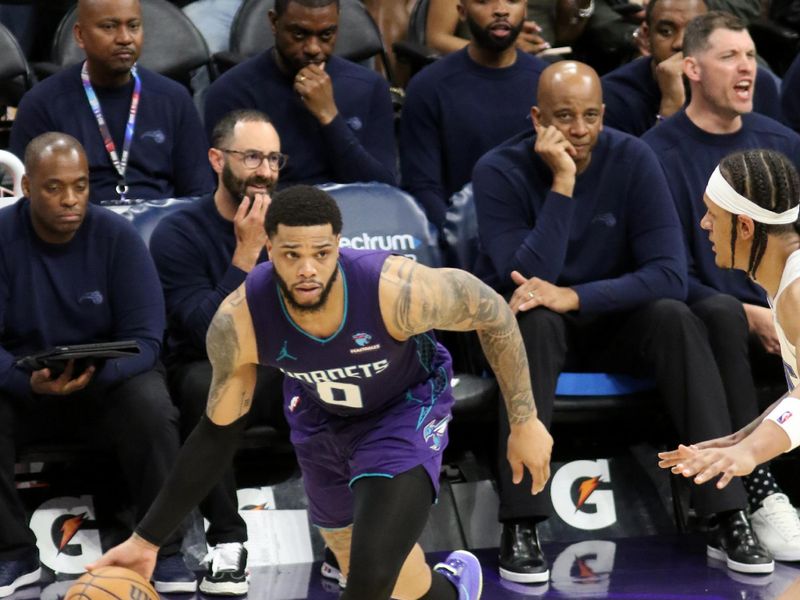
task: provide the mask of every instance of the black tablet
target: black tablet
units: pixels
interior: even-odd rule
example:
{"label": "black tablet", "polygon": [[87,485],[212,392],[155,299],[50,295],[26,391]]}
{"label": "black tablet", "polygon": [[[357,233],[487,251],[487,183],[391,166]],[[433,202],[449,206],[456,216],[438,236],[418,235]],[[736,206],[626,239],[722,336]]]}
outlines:
{"label": "black tablet", "polygon": [[30,355],[16,359],[16,364],[32,371],[48,368],[52,371],[53,378],[59,376],[70,359],[75,360],[74,374],[77,376],[92,364],[98,364],[108,359],[137,355],[140,351],[138,342],[131,340],[120,341],[58,346]]}

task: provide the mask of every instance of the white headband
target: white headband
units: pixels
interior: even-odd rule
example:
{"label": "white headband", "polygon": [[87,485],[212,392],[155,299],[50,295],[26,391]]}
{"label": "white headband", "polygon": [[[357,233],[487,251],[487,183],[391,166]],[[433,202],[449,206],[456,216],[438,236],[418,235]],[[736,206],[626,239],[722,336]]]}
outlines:
{"label": "white headband", "polygon": [[721,174],[718,165],[709,179],[705,192],[712,201],[720,207],[733,214],[742,214],[750,217],[757,222],[773,225],[796,223],[800,214],[800,204],[782,213],[776,213],[768,210],[758,205],[736,192]]}

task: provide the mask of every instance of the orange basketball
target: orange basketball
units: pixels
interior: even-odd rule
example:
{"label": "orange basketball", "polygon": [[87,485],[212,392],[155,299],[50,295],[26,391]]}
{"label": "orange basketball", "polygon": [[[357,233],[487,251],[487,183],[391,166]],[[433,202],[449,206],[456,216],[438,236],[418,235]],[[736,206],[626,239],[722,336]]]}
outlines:
{"label": "orange basketball", "polygon": [[70,587],[63,600],[109,600],[123,598],[127,600],[159,600],[159,596],[150,583],[134,571],[122,567],[111,566],[100,568],[84,574]]}

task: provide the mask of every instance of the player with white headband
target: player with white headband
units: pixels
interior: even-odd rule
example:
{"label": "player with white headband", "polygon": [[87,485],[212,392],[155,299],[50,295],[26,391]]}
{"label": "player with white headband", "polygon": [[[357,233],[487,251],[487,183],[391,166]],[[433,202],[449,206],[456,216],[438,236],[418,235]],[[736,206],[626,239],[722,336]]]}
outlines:
{"label": "player with white headband", "polygon": [[700,226],[708,232],[719,267],[742,269],[767,292],[779,338],[789,391],[750,424],[730,436],[688,446],[680,445],[677,450],[659,453],[661,467],[694,479],[699,485],[721,474],[716,487],[723,488],[734,477],[750,474],[756,466],[800,445],[800,372],[796,350],[800,337],[800,234],[797,221],[800,210],[800,179],[792,163],[781,153],[769,150],[753,150],[732,154],[724,158],[709,179],[704,198],[707,209]]}

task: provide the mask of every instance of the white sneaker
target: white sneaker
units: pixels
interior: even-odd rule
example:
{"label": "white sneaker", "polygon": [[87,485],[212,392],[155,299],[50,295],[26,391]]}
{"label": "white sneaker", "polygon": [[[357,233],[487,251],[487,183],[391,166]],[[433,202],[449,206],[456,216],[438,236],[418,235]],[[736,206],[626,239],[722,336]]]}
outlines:
{"label": "white sneaker", "polygon": [[751,514],[751,522],[754,532],[761,543],[777,560],[790,561],[800,561],[800,518],[786,495],[782,493],[775,493],[765,498],[762,502],[762,507]]}
{"label": "white sneaker", "polygon": [[199,586],[201,592],[210,595],[242,595],[247,594],[249,587],[246,568],[247,560],[247,552],[242,543],[221,543],[212,548],[201,563],[207,567],[207,571],[204,575]]}

